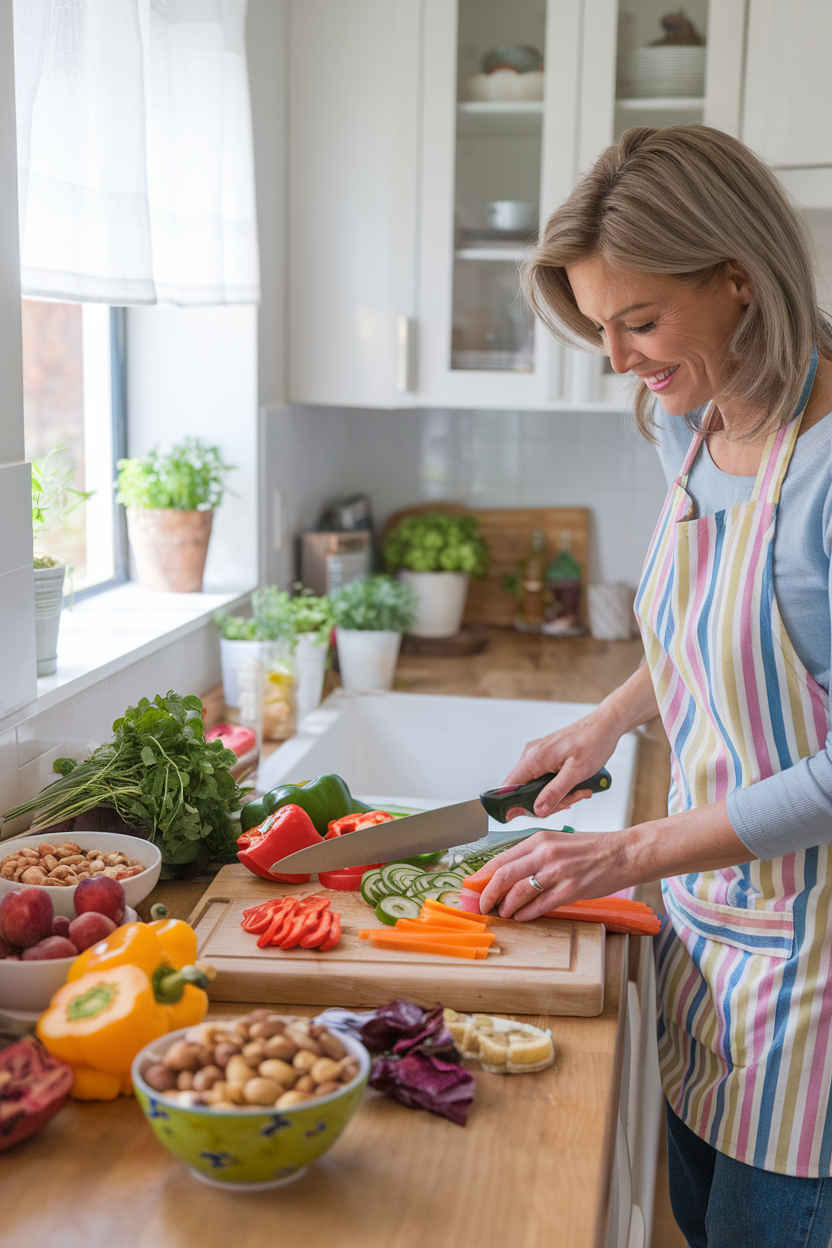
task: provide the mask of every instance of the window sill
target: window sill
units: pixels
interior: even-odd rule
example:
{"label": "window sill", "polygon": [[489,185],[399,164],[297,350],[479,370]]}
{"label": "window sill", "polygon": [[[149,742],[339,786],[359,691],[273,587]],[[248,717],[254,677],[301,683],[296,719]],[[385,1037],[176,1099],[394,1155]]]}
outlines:
{"label": "window sill", "polygon": [[15,714],[14,719],[55,706],[98,682],[204,626],[217,610],[237,611],[247,603],[250,589],[237,588],[226,592],[166,594],[144,591],[136,583],[128,583],[83,600],[62,613],[58,647],[58,667],[55,673],[38,679],[37,702]]}

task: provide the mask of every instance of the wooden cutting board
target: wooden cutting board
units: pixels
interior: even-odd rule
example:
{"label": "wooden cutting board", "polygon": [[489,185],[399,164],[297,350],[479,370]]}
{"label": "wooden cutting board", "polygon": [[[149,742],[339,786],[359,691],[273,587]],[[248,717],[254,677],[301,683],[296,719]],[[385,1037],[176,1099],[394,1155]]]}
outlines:
{"label": "wooden cutting board", "polygon": [[[501,952],[478,962],[426,954],[407,954],[372,948],[356,935],[361,928],[381,926],[359,893],[322,890],[314,881],[304,885],[286,885],[257,880],[242,864],[223,867],[189,918],[198,935],[198,958],[214,965],[217,975],[208,992],[213,1001],[377,1007],[400,995],[428,1007],[438,1002],[457,1010],[526,1014],[597,1016],[603,1009],[605,935],[602,925],[543,919],[528,924],[496,919],[491,926]],[[256,937],[240,928],[243,910],[279,895],[322,893],[331,898],[331,909],[341,914],[343,936],[337,947],[327,952],[299,949],[257,948]]]}
{"label": "wooden cutting board", "polygon": [[454,502],[439,501],[405,508],[391,515],[385,523],[383,537],[405,516],[432,510],[455,516],[474,515],[480,520],[480,532],[491,549],[491,564],[485,580],[470,582],[464,617],[464,625],[475,627],[487,625],[513,626],[516,609],[516,599],[502,587],[503,574],[514,574],[518,563],[528,555],[533,532],[539,528],[546,536],[548,550],[547,563],[556,557],[564,540],[568,541],[570,551],[583,571],[584,589],[581,611],[582,622],[587,623],[585,598],[589,537],[589,509],[580,507],[522,508],[473,510]]}

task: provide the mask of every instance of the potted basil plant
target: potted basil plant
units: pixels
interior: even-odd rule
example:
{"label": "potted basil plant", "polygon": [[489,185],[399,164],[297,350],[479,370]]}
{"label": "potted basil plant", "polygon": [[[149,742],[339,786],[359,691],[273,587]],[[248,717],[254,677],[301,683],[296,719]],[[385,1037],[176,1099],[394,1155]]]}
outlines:
{"label": "potted basil plant", "polygon": [[93,491],[78,491],[69,485],[75,468],[52,457],[59,456],[63,448],[59,443],[42,461],[32,461],[31,469],[32,511],[37,676],[43,676],[55,673],[57,665],[57,642],[63,605],[66,564],[43,550],[43,536],[53,528],[65,526],[68,517],[82,502],[92,497]]}
{"label": "potted basil plant", "polygon": [[389,572],[394,573],[414,591],[418,602],[416,617],[409,631],[417,636],[437,638],[454,636],[460,631],[470,577],[482,579],[488,570],[490,555],[489,547],[479,534],[479,520],[473,516],[453,516],[430,511],[405,517],[391,530],[384,548],[384,559]]}
{"label": "potted basil plant", "polygon": [[350,690],[374,691],[391,689],[402,635],[410,628],[416,616],[417,600],[410,586],[389,576],[377,575],[364,580],[350,581],[330,596],[336,624],[337,649],[343,688]]}
{"label": "potted basil plant", "polygon": [[144,589],[163,592],[201,592],[214,509],[222,502],[226,478],[234,467],[223,462],[218,447],[209,445],[198,437],[187,437],[162,456],[156,447],[144,456],[118,460],[118,501],[127,508],[128,532],[140,583]]}

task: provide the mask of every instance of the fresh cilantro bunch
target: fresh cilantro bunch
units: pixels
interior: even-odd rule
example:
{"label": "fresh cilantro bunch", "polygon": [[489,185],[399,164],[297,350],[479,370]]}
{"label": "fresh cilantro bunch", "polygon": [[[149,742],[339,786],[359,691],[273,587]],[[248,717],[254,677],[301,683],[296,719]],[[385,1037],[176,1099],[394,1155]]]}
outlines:
{"label": "fresh cilantro bunch", "polygon": [[182,696],[172,692],[142,700],[113,724],[114,739],[98,747],[80,765],[71,759],[57,759],[53,767],[62,777],[33,798],[5,813],[6,819],[37,810],[32,832],[102,807],[112,809],[129,825],[147,830],[148,838],[159,846],[165,865],[181,865],[198,859],[220,859],[227,856],[234,840],[228,815],[240,807],[240,790],[229,770],[238,760],[220,741],[205,742],[201,700],[195,696]]}
{"label": "fresh cilantro bunch", "polygon": [[427,512],[403,518],[390,533],[384,549],[384,559],[389,572],[395,572],[402,569],[420,572],[445,571],[466,573],[477,579],[483,578],[488,570],[490,555],[489,547],[479,534],[479,519],[473,516],[452,517],[438,512]]}

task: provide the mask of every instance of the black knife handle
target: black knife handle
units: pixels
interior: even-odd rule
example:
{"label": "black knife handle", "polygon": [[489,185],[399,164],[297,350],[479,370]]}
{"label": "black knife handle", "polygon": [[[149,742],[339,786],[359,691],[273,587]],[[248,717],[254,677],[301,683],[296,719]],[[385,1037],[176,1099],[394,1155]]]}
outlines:
{"label": "black knife handle", "polygon": [[[548,773],[534,780],[520,785],[515,785],[487,791],[480,795],[480,800],[488,815],[502,823],[506,823],[509,810],[521,808],[534,815],[534,802],[542,791],[555,777],[557,773]],[[577,783],[570,792],[589,789],[594,793],[608,790],[611,785],[611,776],[607,769],[603,768],[589,779]]]}

